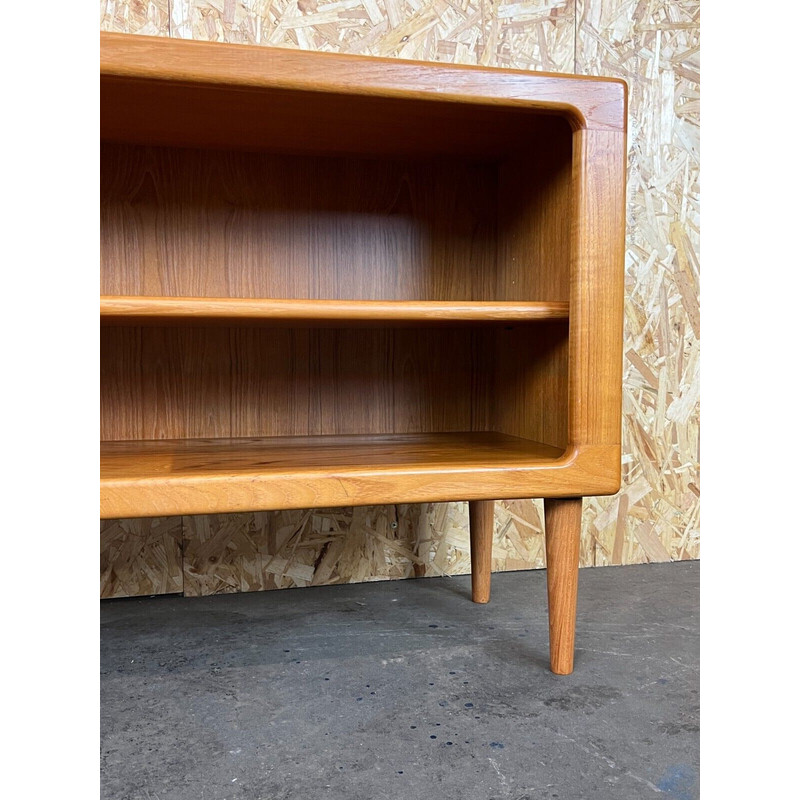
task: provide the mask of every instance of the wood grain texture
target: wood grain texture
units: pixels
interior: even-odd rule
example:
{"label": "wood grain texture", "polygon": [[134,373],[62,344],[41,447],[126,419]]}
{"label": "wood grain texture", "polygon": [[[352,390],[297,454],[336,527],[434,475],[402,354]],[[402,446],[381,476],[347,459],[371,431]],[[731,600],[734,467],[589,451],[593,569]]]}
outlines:
{"label": "wood grain texture", "polygon": [[100,321],[102,325],[164,325],[254,324],[319,327],[324,324],[343,327],[352,327],[360,323],[374,327],[423,324],[428,325],[471,323],[502,323],[507,324],[548,320],[568,320],[569,302],[531,302],[527,303],[404,301],[316,301],[232,298],[188,298],[113,296],[102,296],[100,302]]}
{"label": "wood grain texture", "polygon": [[492,545],[494,530],[494,501],[469,501],[470,548],[472,581],[472,601],[478,603],[488,603],[490,599],[492,552]]}
{"label": "wood grain texture", "polygon": [[120,296],[364,300],[522,302],[568,302],[570,288],[567,268],[572,258],[572,133],[564,122],[551,123],[548,134],[529,138],[529,157],[490,162],[451,158],[447,161],[307,158],[250,153],[183,150],[105,144],[101,149],[102,294]]}
{"label": "wood grain texture", "polygon": [[493,467],[506,463],[517,465],[555,460],[563,454],[559,449],[531,441],[490,432],[457,432],[431,434],[347,435],[142,440],[103,442],[101,448],[102,474],[104,481],[142,481],[163,476],[171,481],[201,476],[210,478],[289,473],[297,469],[312,471],[338,468],[369,471],[389,470],[393,467],[428,469],[432,467],[470,469]]}
{"label": "wood grain texture", "polygon": [[[280,102],[281,117],[292,130],[296,119],[308,118],[308,95],[319,96],[320,125],[326,121],[324,95],[347,97],[347,117],[337,113],[331,120],[354,133],[359,115],[378,116],[377,110],[390,108],[381,101],[402,97],[407,103],[433,102],[432,112],[436,114],[437,105],[460,120],[481,108],[554,112],[569,117],[572,123],[593,130],[625,131],[626,121],[620,103],[626,86],[621,82],[510,69],[499,72],[477,66],[441,64],[433,70],[423,62],[343,56],[333,53],[309,53],[281,48],[252,48],[208,42],[171,40],[101,33],[101,97],[105,87],[111,88],[101,113],[101,132],[105,138],[136,142],[139,132],[146,133],[148,141],[156,130],[145,118],[155,111],[171,133],[170,144],[185,144],[199,134],[193,118],[185,114],[201,97],[204,102],[204,119],[213,126],[214,111],[241,107],[253,112],[248,96],[260,96],[261,103]],[[387,125],[384,132],[392,146],[399,140],[394,125]],[[226,119],[227,137],[240,130],[233,116]],[[127,113],[125,106],[136,98],[142,105],[135,114]],[[142,95],[140,86],[150,80],[150,89]],[[391,114],[384,114],[386,122],[395,122]],[[279,127],[263,129],[279,135]],[[433,126],[427,133],[437,136]],[[224,144],[238,144],[230,138]]]}
{"label": "wood grain texture", "polygon": [[[623,306],[623,273],[620,267],[624,258],[625,134],[593,131],[579,131],[575,133],[576,151],[573,156],[575,193],[573,224],[576,230],[570,273],[571,288],[570,299],[571,307],[569,369],[569,432],[571,443],[578,446],[584,443],[620,446],[621,436],[621,356],[619,344],[622,338]],[[615,458],[616,477],[619,484],[620,460]]]}
{"label": "wood grain texture", "polygon": [[[471,462],[468,448],[458,448],[463,459],[452,458],[441,467],[435,460],[427,462],[425,467],[396,465],[384,468],[311,468],[297,464],[284,470],[264,471],[257,468],[238,474],[229,470],[193,473],[172,478],[164,472],[153,475],[138,470],[139,457],[127,448],[122,450],[120,459],[126,463],[119,478],[105,477],[101,482],[101,517],[105,518],[184,514],[232,513],[256,508],[277,509],[309,508],[329,503],[338,507],[360,504],[375,505],[392,496],[409,503],[435,502],[461,491],[470,500],[485,500],[497,497],[526,497],[531,493],[547,497],[573,496],[576,486],[595,495],[609,491],[606,464],[615,452],[607,448],[589,448],[557,458],[538,461],[528,458],[520,463],[502,462],[496,470]],[[102,463],[111,463],[107,453]]]}
{"label": "wood grain texture", "polygon": [[567,443],[547,434],[567,418],[566,375],[555,370],[567,344],[567,323],[553,321],[512,326],[442,326],[379,328],[166,327],[105,326],[101,328],[101,440],[199,437],[409,433],[495,430],[531,440],[540,431],[546,443],[565,449]]}
{"label": "wood grain texture", "polygon": [[[547,148],[535,147],[524,150],[515,159],[506,159],[498,168],[498,213],[503,222],[498,228],[498,252],[495,270],[495,292],[502,297],[513,288],[522,295],[557,302],[570,300],[570,270],[563,266],[573,263],[575,198],[574,175],[574,136],[551,137]],[[568,395],[569,356],[568,341],[562,332],[551,326],[529,347],[535,347],[539,358],[527,362],[529,366],[521,375],[518,348],[500,344],[495,350],[494,385],[519,387],[512,396],[507,390],[495,410],[501,430],[563,447],[569,443],[568,405],[558,400]],[[578,330],[578,320],[573,318],[569,329]],[[520,269],[520,265],[536,265],[536,269]],[[539,157],[546,148],[548,158]]]}
{"label": "wood grain texture", "polygon": [[568,377],[569,336],[567,326],[553,323],[498,330],[494,331],[494,344],[491,351],[491,381],[494,389],[490,396],[489,414],[495,428],[511,435],[526,437],[565,449],[569,446],[568,422],[569,406],[566,400],[568,396]]}
{"label": "wood grain texture", "polygon": [[[533,298],[507,280],[498,294],[494,290],[497,231],[497,168],[491,164],[463,159],[433,162],[408,159],[359,159],[303,158],[270,154],[104,145],[101,150],[102,293],[111,295],[366,300],[516,301],[564,300],[568,297]],[[533,254],[527,261],[533,272],[539,267]]]}
{"label": "wood grain texture", "polygon": [[551,669],[555,674],[566,675],[573,671],[578,582],[582,510],[582,498],[568,498],[564,499],[544,498],[547,565],[547,582]]}
{"label": "wood grain texture", "polygon": [[527,440],[489,432],[423,433],[419,434],[311,436],[112,441],[104,442],[101,448],[101,512],[104,517],[194,514],[259,509],[303,508],[314,505],[343,506],[354,502],[374,502],[377,496],[396,496],[402,503],[446,500],[459,485],[468,494],[482,499],[492,492],[525,494],[526,482],[541,483],[545,493],[568,494],[575,476],[564,461],[562,450]]}

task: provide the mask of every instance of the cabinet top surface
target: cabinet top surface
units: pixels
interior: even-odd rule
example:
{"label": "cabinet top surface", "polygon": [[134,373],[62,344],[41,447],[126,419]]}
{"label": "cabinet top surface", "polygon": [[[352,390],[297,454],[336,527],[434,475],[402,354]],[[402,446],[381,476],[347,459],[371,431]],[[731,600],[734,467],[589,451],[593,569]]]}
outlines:
{"label": "cabinet top surface", "polygon": [[119,34],[101,33],[101,82],[107,85],[123,82],[146,82],[234,91],[275,91],[357,98],[382,98],[535,111],[564,116],[573,128],[619,131],[626,130],[627,85],[618,79],[545,73],[467,65],[457,65],[230,44]]}

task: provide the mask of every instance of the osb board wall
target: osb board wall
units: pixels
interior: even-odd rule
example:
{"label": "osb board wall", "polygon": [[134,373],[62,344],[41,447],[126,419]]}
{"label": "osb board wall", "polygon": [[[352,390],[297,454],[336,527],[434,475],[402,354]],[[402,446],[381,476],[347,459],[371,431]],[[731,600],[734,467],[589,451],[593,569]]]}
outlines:
{"label": "osb board wall", "polygon": [[[150,0],[102,0],[101,29],[122,32],[540,70],[624,77],[630,88],[629,175],[623,435],[623,490],[614,498],[586,498],[580,560],[584,566],[687,559],[699,557],[699,351],[699,2],[686,0],[544,0],[501,2],[486,0]],[[106,521],[101,527],[101,595],[106,597],[179,591],[194,595],[469,572],[468,521],[465,503],[244,514],[150,520]],[[541,501],[498,502],[492,563],[495,571],[544,567]]]}
{"label": "osb board wall", "polygon": [[183,520],[179,517],[124,520],[106,520],[101,523],[101,597],[116,597],[183,592],[183,575],[184,567],[182,557]]}

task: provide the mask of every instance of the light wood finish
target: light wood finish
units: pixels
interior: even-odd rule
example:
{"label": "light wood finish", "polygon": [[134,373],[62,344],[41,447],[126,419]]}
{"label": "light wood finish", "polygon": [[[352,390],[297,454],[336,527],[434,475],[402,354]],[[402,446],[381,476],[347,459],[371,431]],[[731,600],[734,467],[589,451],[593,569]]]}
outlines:
{"label": "light wood finish", "polygon": [[545,535],[551,670],[556,674],[567,675],[573,671],[574,649],[582,507],[582,498],[553,499],[545,497]]}
{"label": "light wood finish", "polygon": [[[566,378],[555,380],[551,391],[563,390],[563,394],[539,396],[529,376],[552,369],[552,352],[566,349],[568,329],[564,321],[510,326],[498,325],[303,328],[247,326],[102,327],[101,332],[101,434],[102,440],[215,437],[414,433],[494,430],[534,440],[524,425],[544,429],[549,416],[566,414]],[[565,443],[547,441],[563,450]]]}
{"label": "light wood finish", "polygon": [[[107,140],[202,147],[238,147],[319,153],[322,147],[329,153],[433,153],[437,155],[513,152],[524,146],[530,129],[547,122],[543,115],[561,114],[576,129],[623,131],[625,127],[624,82],[524,71],[425,63],[265,48],[101,34],[101,133]],[[468,127],[472,129],[470,138],[460,134]]]}
{"label": "light wood finish", "polygon": [[101,147],[102,294],[132,296],[390,301],[507,302],[569,301],[572,203],[571,176],[573,134],[565,122],[554,117],[549,134],[529,138],[526,149],[536,158],[483,160],[414,158],[332,158],[232,151],[206,151],[105,144]]}
{"label": "light wood finish", "polygon": [[109,518],[244,511],[254,508],[272,509],[369,504],[389,494],[399,502],[434,502],[449,498],[457,485],[464,486],[472,497],[485,498],[498,491],[505,469],[521,491],[541,478],[552,493],[558,494],[557,474],[547,466],[563,466],[563,451],[547,445],[491,432],[462,432],[437,434],[261,437],[206,439],[107,441],[101,443],[101,515]]}
{"label": "light wood finish", "polygon": [[621,81],[318,54],[110,35],[101,39],[102,271],[103,308],[101,405],[102,515],[131,517],[461,499],[474,501],[541,496],[552,498],[613,493],[619,488],[626,111],[626,89]]}
{"label": "light wood finish", "polygon": [[250,475],[261,471],[281,473],[299,469],[321,470],[342,468],[369,471],[397,465],[424,470],[436,466],[456,466],[463,469],[497,466],[504,463],[520,465],[558,459],[563,452],[546,445],[491,432],[457,432],[437,434],[261,437],[101,442],[102,471],[104,480],[144,480],[164,476],[174,479],[203,474],[212,477],[226,475]]}
{"label": "light wood finish", "polygon": [[569,304],[565,302],[542,302],[520,303],[404,301],[280,300],[271,299],[102,296],[100,300],[100,320],[103,325],[164,325],[254,324],[298,326],[309,325],[315,327],[326,325],[350,327],[360,324],[375,326],[389,325],[393,327],[404,324],[513,323],[568,319]]}
{"label": "light wood finish", "polygon": [[[496,163],[463,159],[401,158],[338,158],[217,150],[157,148],[104,143],[101,149],[102,294],[141,296],[390,301],[507,301],[569,300],[568,296],[540,298],[512,276],[498,292],[493,289],[498,229],[498,171]],[[562,123],[558,134],[570,138],[569,128]],[[548,157],[550,146],[542,141],[542,156]],[[529,256],[523,263],[538,268]],[[548,190],[532,185],[531,192]]]}
{"label": "light wood finish", "polygon": [[472,602],[484,604],[488,603],[490,598],[493,532],[494,528],[494,501],[469,501],[470,550],[472,573]]}
{"label": "light wood finish", "polygon": [[[317,445],[307,448],[301,437],[282,438],[276,448],[285,466],[267,466],[276,453],[267,440],[262,453],[254,454],[242,440],[223,440],[224,466],[217,470],[213,439],[209,444],[213,452],[198,455],[172,473],[173,458],[198,447],[197,439],[105,442],[101,446],[101,518],[236,512],[255,508],[282,509],[382,504],[387,496],[406,503],[445,502],[459,489],[470,499],[489,499],[499,496],[568,496],[576,480],[594,495],[605,492],[609,484],[603,468],[612,453],[597,448],[558,456],[558,449],[526,440],[518,449],[493,444],[486,450],[476,449],[469,433],[456,437],[453,444],[443,449],[440,443],[451,434],[421,435],[409,435],[414,458],[407,458],[408,448],[391,444],[382,464],[374,452],[386,452],[385,442],[400,435],[380,437],[374,445],[358,445],[353,436],[339,439],[344,463],[337,465],[314,463]],[[414,440],[434,443],[417,450]],[[297,459],[286,458],[288,452],[297,453]],[[166,450],[158,450],[163,441]]]}
{"label": "light wood finish", "polygon": [[[619,265],[623,262],[625,242],[625,167],[626,151],[625,134],[580,130],[575,133],[573,163],[575,192],[573,217],[577,228],[571,262],[570,383],[570,438],[575,446],[588,443],[618,446],[621,438],[622,378],[621,344],[623,336],[623,275]],[[621,454],[608,469],[615,468],[617,484],[620,480]]]}

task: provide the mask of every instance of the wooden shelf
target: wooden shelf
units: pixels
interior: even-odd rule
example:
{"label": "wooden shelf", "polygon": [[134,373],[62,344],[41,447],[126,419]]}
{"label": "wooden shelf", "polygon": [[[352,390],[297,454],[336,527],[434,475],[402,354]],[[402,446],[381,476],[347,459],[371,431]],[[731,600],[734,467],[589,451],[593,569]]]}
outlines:
{"label": "wooden shelf", "polygon": [[362,325],[388,326],[475,323],[520,323],[553,320],[568,320],[569,302],[471,302],[306,300],[174,297],[103,296],[100,301],[101,325],[128,325],[213,324],[312,325],[316,327]]}
{"label": "wooden shelf", "polygon": [[[360,504],[372,495],[394,492],[396,502],[451,500],[453,495],[474,494],[475,489],[459,488],[467,474],[473,479],[486,472],[543,467],[557,462],[564,450],[525,439],[492,432],[466,432],[462,433],[273,437],[116,441],[101,442],[101,514],[105,517],[121,517],[212,513],[259,508],[315,507]],[[395,485],[402,474],[404,486]]]}

